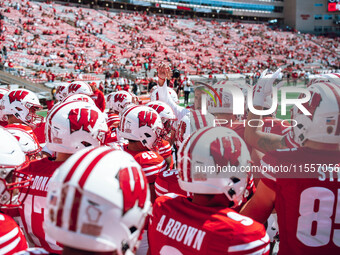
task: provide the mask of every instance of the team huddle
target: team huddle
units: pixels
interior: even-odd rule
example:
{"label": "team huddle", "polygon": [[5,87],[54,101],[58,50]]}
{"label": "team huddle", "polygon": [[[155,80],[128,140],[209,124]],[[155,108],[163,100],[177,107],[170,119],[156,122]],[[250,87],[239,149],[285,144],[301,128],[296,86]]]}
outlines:
{"label": "team huddle", "polygon": [[[42,108],[36,95],[27,89],[0,90],[0,249],[0,254],[160,254],[164,255],[201,254],[340,254],[340,175],[337,167],[340,162],[340,85],[337,74],[323,75],[309,82],[307,88],[311,95],[310,100],[302,105],[312,114],[306,116],[296,104],[291,110],[291,117],[297,124],[284,123],[273,114],[261,116],[245,109],[244,114],[234,115],[232,88],[239,88],[247,98],[248,85],[231,81],[220,81],[213,85],[196,83],[194,104],[185,108],[179,105],[177,94],[166,85],[172,70],[162,63],[158,68],[158,84],[151,92],[151,101],[143,106],[136,96],[126,91],[113,92],[106,97],[106,110],[97,107],[91,86],[84,82],[75,81],[66,86],[62,85],[57,88],[56,97],[58,101],[44,118],[35,113]],[[272,89],[283,84],[276,83],[280,75],[280,69],[272,74],[263,73],[253,89],[252,100],[254,108],[258,110],[270,109],[272,102]],[[273,171],[263,171],[256,175],[239,169],[248,166],[292,166],[307,168],[311,165],[322,165],[323,167],[304,175],[288,175]],[[238,171],[204,171],[204,169],[218,169],[231,166]],[[246,120],[253,122],[261,121],[263,125],[244,125]],[[210,93],[207,87],[217,92],[210,96],[202,96]],[[200,108],[207,104],[207,113]],[[269,233],[269,229],[276,229],[274,234]]]}

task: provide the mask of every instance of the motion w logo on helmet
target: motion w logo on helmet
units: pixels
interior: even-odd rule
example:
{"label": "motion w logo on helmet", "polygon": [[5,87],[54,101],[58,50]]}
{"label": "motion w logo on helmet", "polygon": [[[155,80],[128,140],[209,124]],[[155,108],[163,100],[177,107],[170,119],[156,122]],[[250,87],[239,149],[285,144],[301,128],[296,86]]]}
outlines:
{"label": "motion w logo on helmet", "polygon": [[[146,201],[146,197],[147,193],[145,190],[147,189],[147,185],[141,177],[139,170],[135,167],[131,167],[130,169],[126,168],[120,170],[118,175],[120,187],[121,191],[122,189],[124,199],[123,204],[123,212],[124,214],[135,206],[135,205],[138,200],[138,207],[143,208]],[[132,178],[135,182],[129,182]]]}
{"label": "motion w logo on helmet", "polygon": [[68,88],[68,93],[76,93],[76,92],[80,87],[81,89],[81,85],[79,84],[70,84]]}
{"label": "motion w logo on helmet", "polygon": [[90,132],[89,127],[94,128],[95,125],[98,119],[98,112],[92,110],[86,109],[78,109],[80,108],[71,110],[68,117],[70,122],[70,130],[71,134],[74,132],[81,130],[81,129],[87,132]]}
{"label": "motion w logo on helmet", "polygon": [[[226,137],[221,137],[222,143],[222,147],[219,137],[210,144],[210,155],[213,157],[215,165],[217,166],[217,169],[224,166],[229,162],[230,166],[235,166],[239,165],[238,157],[239,158],[241,154],[241,143],[239,139],[235,137],[232,137],[232,141],[231,139]],[[222,155],[221,148],[225,149],[224,150]]]}
{"label": "motion w logo on helmet", "polygon": [[122,94],[116,94],[114,97],[114,101],[117,102],[118,102],[122,103],[123,101],[127,96],[128,95]]}
{"label": "motion w logo on helmet", "polygon": [[149,126],[151,128],[155,123],[157,118],[157,114],[153,112],[149,111],[142,111],[138,113],[139,124],[139,128],[143,126]]}
{"label": "motion w logo on helmet", "polygon": [[163,106],[159,105],[151,104],[152,105],[147,105],[157,111],[157,113],[161,113],[165,108]]}
{"label": "motion w logo on helmet", "polygon": [[20,91],[14,91],[10,92],[8,96],[9,98],[10,103],[14,102],[15,101],[19,101],[19,102],[23,100],[29,93],[26,91],[18,90]]}

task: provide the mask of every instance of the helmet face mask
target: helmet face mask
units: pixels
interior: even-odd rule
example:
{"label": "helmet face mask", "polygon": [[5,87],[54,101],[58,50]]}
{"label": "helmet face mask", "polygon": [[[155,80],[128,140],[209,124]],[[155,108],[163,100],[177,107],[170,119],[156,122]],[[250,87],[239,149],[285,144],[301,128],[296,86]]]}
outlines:
{"label": "helmet face mask", "polygon": [[6,130],[0,127],[0,140],[7,146],[1,146],[0,149],[0,207],[15,207],[20,206],[24,201],[27,196],[22,194],[23,189],[29,189],[32,182],[32,180],[30,176],[19,171],[23,168],[27,165],[26,155],[22,151],[18,142],[16,138]]}
{"label": "helmet face mask", "polygon": [[165,139],[170,138],[170,134],[172,130],[174,130],[173,124],[177,119],[173,111],[170,106],[163,102],[159,101],[154,101],[146,104],[146,106],[147,106],[153,109],[158,113],[161,118],[163,125],[163,127],[164,131],[162,135]]}
{"label": "helmet face mask", "polygon": [[[24,166],[19,166],[21,167],[17,167],[11,168],[13,167],[0,168],[0,207],[16,207],[21,206],[24,202],[27,196],[29,190],[32,183],[32,177],[26,174],[17,171],[17,169]],[[24,189],[28,189],[23,193],[23,189]],[[2,177],[8,175],[4,178]]]}

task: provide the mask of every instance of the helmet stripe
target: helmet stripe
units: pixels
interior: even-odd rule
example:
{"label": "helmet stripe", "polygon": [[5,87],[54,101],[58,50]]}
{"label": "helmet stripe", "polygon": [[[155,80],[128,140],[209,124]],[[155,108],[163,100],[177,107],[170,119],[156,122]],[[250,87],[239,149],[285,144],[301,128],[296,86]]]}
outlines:
{"label": "helmet stripe", "polygon": [[[208,128],[203,131],[196,136],[194,140],[190,145],[189,149],[188,150],[188,160],[189,158],[191,162],[192,157],[192,153],[199,139],[207,132],[213,128],[214,127],[209,127],[211,128]],[[190,182],[192,181],[191,174],[191,167],[189,167],[188,169],[187,167],[187,172],[188,182]],[[190,137],[189,140],[191,139]],[[183,151],[184,153],[184,150]]]}
{"label": "helmet stripe", "polygon": [[[66,177],[63,182],[64,184],[70,180],[74,173],[77,168],[86,156],[94,150],[96,149],[94,148],[85,153],[77,160],[68,173]],[[62,193],[61,201],[59,206],[58,208],[57,215],[56,226],[62,227],[62,221],[63,209],[65,205],[66,199],[67,194],[64,194]]]}
{"label": "helmet stripe", "polygon": [[56,108],[53,112],[52,111],[50,116],[47,116],[49,120],[47,127],[48,131],[48,140],[51,144],[52,142],[52,137],[51,130],[52,124],[52,120],[56,113],[63,107],[71,103],[75,103],[73,102],[66,102],[68,103],[64,103]]}
{"label": "helmet stripe", "polygon": [[207,121],[205,117],[205,115],[201,114],[202,119],[204,127],[208,126]]}
{"label": "helmet stripe", "polygon": [[139,106],[134,106],[132,107],[131,107],[123,113],[122,117],[121,118],[121,122],[120,120],[121,126],[119,127],[122,127],[122,130],[119,131],[124,132],[125,120],[126,117],[129,112]]}
{"label": "helmet stripe", "polygon": [[[108,154],[113,151],[115,151],[115,149],[107,149],[95,157],[83,173],[79,181],[78,182],[79,186],[83,191],[83,188],[90,174],[98,162]],[[72,231],[76,231],[77,223],[79,214],[79,210],[82,198],[82,194],[77,188],[75,194],[74,199],[72,205],[71,214],[71,218],[72,220],[70,225],[69,226],[69,230]]]}
{"label": "helmet stripe", "polygon": [[200,126],[197,114],[195,111],[192,111],[192,114],[194,119],[194,123],[196,127],[197,131],[200,127]]}
{"label": "helmet stripe", "polygon": [[335,85],[336,84],[325,83],[332,91],[334,95],[336,98],[338,105],[338,114],[337,125],[335,135],[339,135],[340,133],[340,99],[339,90],[339,86]]}

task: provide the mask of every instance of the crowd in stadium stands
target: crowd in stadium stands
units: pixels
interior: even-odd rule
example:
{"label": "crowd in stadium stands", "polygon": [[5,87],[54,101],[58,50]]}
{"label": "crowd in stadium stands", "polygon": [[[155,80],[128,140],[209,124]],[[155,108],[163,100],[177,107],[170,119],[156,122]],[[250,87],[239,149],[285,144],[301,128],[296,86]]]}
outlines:
{"label": "crowd in stadium stands", "polygon": [[[180,71],[189,74],[253,73],[260,69],[268,67],[282,67],[287,76],[291,76],[303,69],[315,73],[319,69],[335,70],[339,68],[340,64],[339,56],[340,44],[340,38],[329,38],[296,32],[288,32],[277,29],[272,29],[263,24],[246,24],[226,22],[208,21],[200,19],[182,19],[175,17],[148,15],[144,13],[116,13],[100,10],[70,7],[56,4],[11,0],[5,0],[0,2],[1,24],[0,37],[3,47],[0,61],[3,67],[9,70],[19,66],[39,71],[25,74],[30,79],[37,79],[38,74],[38,82],[42,82],[67,79],[80,73],[102,74],[115,69],[125,69],[134,73],[155,68],[155,63],[167,60]],[[39,75],[42,71],[51,75]]]}

